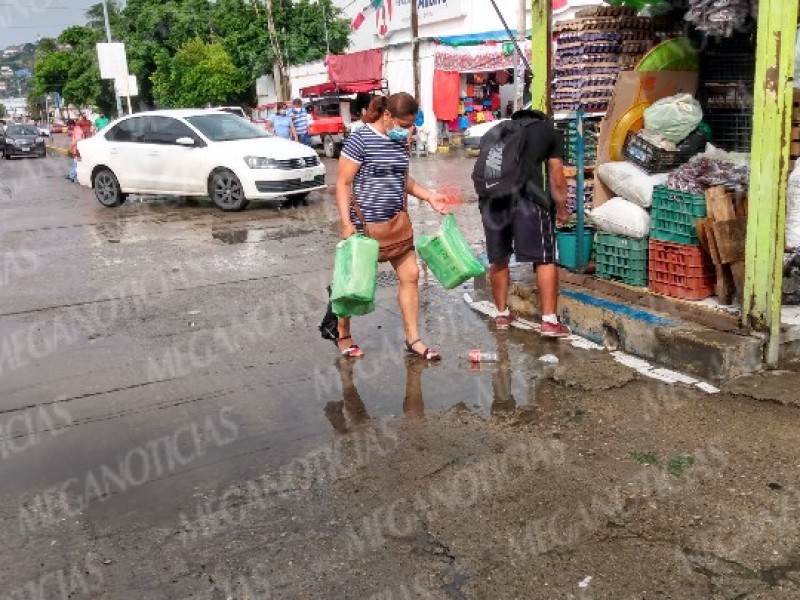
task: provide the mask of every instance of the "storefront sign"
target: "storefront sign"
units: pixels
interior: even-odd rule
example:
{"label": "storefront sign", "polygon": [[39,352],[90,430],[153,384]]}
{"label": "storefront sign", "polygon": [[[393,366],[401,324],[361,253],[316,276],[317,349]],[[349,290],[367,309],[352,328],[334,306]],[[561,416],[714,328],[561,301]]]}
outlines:
{"label": "storefront sign", "polygon": [[460,18],[464,16],[463,0],[394,0],[395,7],[389,23],[389,32],[410,28],[411,24],[411,2],[417,2],[418,23],[420,27],[431,24]]}

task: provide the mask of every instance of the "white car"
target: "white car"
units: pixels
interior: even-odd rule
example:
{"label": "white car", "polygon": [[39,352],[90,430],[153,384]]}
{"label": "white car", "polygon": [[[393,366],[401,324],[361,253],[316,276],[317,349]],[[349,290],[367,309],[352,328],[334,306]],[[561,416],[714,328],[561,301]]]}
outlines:
{"label": "white car", "polygon": [[38,128],[40,136],[45,137],[49,137],[51,136],[51,132],[49,128],[45,126],[39,125]]}
{"label": "white car", "polygon": [[465,130],[464,146],[470,148],[475,148],[479,147],[482,137],[492,128],[509,119],[501,119],[474,125]]}
{"label": "white car", "polygon": [[80,184],[94,189],[95,197],[105,207],[121,206],[128,194],[190,196],[209,196],[217,207],[226,211],[243,210],[251,200],[270,200],[283,197],[298,198],[325,187],[325,169],[314,150],[302,144],[273,136],[242,118],[226,112],[199,109],[155,111],[140,113],[117,120],[92,137],[79,141],[78,180]]}

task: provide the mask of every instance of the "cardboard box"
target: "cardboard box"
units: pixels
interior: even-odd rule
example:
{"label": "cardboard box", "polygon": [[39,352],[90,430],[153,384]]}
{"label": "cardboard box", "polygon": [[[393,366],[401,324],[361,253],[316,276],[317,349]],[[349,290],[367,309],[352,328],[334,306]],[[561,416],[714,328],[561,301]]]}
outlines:
{"label": "cardboard box", "polygon": [[[651,104],[657,100],[680,93],[689,93],[694,96],[697,90],[698,76],[697,72],[679,72],[675,71],[651,72],[623,71],[618,76],[612,101],[601,125],[598,143],[597,160],[598,165],[611,161],[609,146],[615,129],[628,111],[640,104]],[[612,197],[610,190],[598,180],[595,188],[594,207],[599,206]]]}

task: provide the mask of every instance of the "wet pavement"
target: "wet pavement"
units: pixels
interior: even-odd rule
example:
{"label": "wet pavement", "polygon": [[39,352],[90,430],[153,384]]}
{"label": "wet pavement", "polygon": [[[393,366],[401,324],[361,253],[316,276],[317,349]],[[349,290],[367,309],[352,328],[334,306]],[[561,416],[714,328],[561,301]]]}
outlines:
{"label": "wet pavement", "polygon": [[[446,356],[442,364],[426,365],[404,356],[393,274],[382,270],[376,312],[355,321],[353,334],[368,356],[357,362],[342,360],[318,332],[338,229],[331,190],[296,208],[255,201],[244,213],[221,213],[206,199],[133,198],[117,209],[103,209],[88,190],[66,182],[67,158],[0,163],[0,468],[0,598],[800,598],[800,548],[796,408],[760,388],[757,402],[745,382],[718,396],[644,380],[603,352],[582,350],[521,331],[497,332],[461,300],[466,288],[446,292],[422,269],[421,328],[425,339]],[[469,176],[471,160],[457,156],[413,159],[413,175],[429,186],[458,192],[465,200],[456,217],[477,254],[484,251]],[[438,216],[410,201],[417,235],[437,230]],[[472,367],[462,358],[472,347],[499,353],[500,362]],[[547,353],[558,356],[558,365],[538,360]],[[327,162],[329,184],[335,178],[335,163]]]}

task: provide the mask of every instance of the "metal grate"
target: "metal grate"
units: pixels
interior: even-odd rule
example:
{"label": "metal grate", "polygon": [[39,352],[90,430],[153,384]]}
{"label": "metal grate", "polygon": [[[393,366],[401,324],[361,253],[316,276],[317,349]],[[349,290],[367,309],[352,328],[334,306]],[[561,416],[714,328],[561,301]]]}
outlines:
{"label": "metal grate", "polygon": [[272,181],[256,181],[256,187],[259,192],[266,193],[280,193],[292,191],[296,191],[316,187],[325,184],[324,175],[320,175],[315,177],[313,181],[304,182],[299,179],[292,179]]}
{"label": "metal grate", "polygon": [[379,287],[391,287],[395,286],[397,282],[397,278],[395,272],[385,271],[378,273],[377,281]]}

